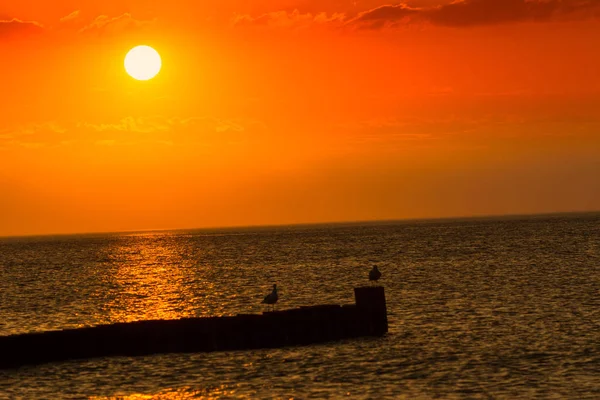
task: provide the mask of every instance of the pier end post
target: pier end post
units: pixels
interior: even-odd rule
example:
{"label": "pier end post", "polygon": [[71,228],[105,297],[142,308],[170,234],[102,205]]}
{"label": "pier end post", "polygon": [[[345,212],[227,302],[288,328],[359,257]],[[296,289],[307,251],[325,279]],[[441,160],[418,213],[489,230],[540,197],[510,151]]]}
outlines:
{"label": "pier end post", "polygon": [[371,328],[375,333],[383,335],[388,332],[387,310],[386,303],[385,292],[383,286],[366,286],[364,287],[358,287],[354,288],[356,306],[359,311],[368,315],[371,324]]}

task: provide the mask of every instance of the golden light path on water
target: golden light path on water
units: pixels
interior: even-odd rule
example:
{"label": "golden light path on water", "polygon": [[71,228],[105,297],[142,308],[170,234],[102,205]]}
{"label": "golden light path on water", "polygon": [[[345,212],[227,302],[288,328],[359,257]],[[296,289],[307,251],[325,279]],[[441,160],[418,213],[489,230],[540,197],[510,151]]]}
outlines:
{"label": "golden light path on water", "polygon": [[151,395],[145,394],[132,394],[123,396],[101,397],[92,396],[87,399],[92,400],[150,400],[154,399],[169,400],[175,400],[198,399],[209,400],[227,398],[231,396],[235,396],[235,398],[240,398],[234,389],[230,389],[223,385],[223,386],[208,390],[193,390],[193,388],[188,387],[184,387],[177,390],[171,390],[165,391]]}
{"label": "golden light path on water", "polygon": [[[103,310],[112,322],[128,322],[140,320],[163,319],[175,319],[194,316],[213,316],[222,314],[222,302],[218,300],[219,295],[211,278],[211,270],[204,268],[196,268],[186,256],[188,249],[173,245],[168,236],[156,241],[153,233],[129,235],[132,240],[110,248],[109,255],[115,262],[116,268],[111,270],[105,277],[111,287],[117,290],[118,296],[112,296],[105,305]],[[200,287],[201,291],[192,289]],[[195,285],[189,285],[191,280]]]}

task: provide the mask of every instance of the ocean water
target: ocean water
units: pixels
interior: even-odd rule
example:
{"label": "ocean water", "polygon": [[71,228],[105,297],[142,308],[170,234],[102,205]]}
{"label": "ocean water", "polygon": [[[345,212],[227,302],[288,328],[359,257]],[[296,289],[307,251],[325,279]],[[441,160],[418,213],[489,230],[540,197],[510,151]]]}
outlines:
{"label": "ocean water", "polygon": [[0,335],[147,319],[226,315],[264,311],[261,301],[275,282],[280,289],[279,308],[328,303],[353,304],[353,287],[366,284],[371,265],[378,264],[387,296],[390,330],[386,337],[350,340],[311,346],[270,350],[105,358],[0,370],[0,399],[114,398],[131,399],[245,398],[468,399],[600,399],[600,213],[543,216],[311,226],[34,237],[0,239]]}

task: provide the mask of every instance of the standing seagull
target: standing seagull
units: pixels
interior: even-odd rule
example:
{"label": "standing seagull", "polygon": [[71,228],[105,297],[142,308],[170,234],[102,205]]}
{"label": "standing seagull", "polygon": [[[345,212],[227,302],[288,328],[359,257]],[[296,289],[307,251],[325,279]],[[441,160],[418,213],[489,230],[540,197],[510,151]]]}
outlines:
{"label": "standing seagull", "polygon": [[275,304],[278,300],[278,298],[277,285],[275,284],[274,283],[272,292],[266,296],[265,297],[262,302],[264,304],[268,304],[273,306],[272,309],[273,311],[274,309]]}
{"label": "standing seagull", "polygon": [[369,281],[375,281],[379,280],[382,274],[381,273],[378,269],[376,265],[374,265],[372,269],[369,273]]}

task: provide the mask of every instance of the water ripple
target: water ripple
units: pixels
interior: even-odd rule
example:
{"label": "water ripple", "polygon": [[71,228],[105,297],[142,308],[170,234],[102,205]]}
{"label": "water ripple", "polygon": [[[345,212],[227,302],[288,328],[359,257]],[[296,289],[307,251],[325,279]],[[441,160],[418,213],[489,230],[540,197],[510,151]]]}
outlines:
{"label": "water ripple", "polygon": [[235,314],[263,311],[260,301],[275,281],[281,289],[279,308],[326,303],[353,303],[353,287],[363,284],[373,262],[383,271],[389,310],[390,333],[387,337],[345,341],[315,346],[246,352],[165,355],[137,358],[116,358],[60,363],[0,372],[0,398],[186,399],[195,398],[406,398],[489,399],[537,398],[600,399],[600,218],[599,214],[518,219],[474,220],[232,230],[0,239],[0,335],[143,319]]}

